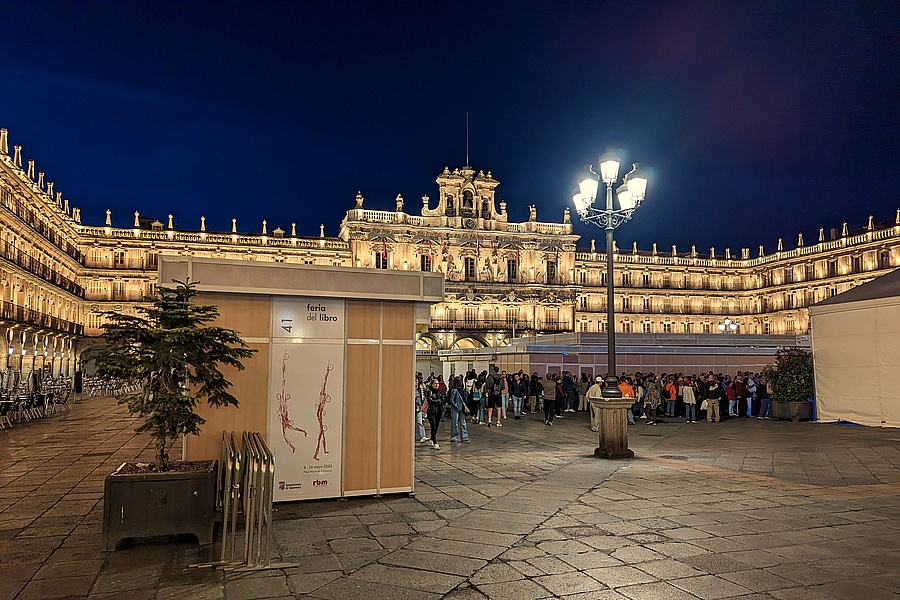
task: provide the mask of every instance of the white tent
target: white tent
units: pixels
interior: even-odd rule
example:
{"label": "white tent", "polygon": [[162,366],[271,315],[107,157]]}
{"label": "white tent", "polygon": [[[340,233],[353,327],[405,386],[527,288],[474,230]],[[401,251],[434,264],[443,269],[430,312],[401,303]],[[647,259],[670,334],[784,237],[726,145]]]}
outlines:
{"label": "white tent", "polygon": [[870,426],[900,427],[900,268],[886,275],[811,306],[810,313],[815,377],[816,399],[818,418],[823,421],[843,420]]}

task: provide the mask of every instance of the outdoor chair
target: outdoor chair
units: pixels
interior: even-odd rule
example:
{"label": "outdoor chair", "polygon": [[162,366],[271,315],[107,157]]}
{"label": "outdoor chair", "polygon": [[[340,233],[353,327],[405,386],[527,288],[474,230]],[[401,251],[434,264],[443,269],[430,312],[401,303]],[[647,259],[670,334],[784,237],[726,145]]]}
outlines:
{"label": "outdoor chair", "polygon": [[52,412],[56,414],[58,406],[64,408],[66,412],[70,412],[70,408],[68,402],[72,392],[71,388],[69,389],[63,390],[53,393],[51,407],[52,405]]}
{"label": "outdoor chair", "polygon": [[[4,429],[7,427],[11,427],[12,425],[9,415],[15,407],[15,402],[8,397],[3,397],[0,401],[0,429]],[[3,425],[5,421],[6,426]]]}

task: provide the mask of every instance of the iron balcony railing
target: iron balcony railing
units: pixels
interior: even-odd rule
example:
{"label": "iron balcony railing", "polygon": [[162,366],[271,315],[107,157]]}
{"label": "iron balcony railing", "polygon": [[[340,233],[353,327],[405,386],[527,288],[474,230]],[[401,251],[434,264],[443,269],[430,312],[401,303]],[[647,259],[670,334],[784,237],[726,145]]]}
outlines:
{"label": "iron balcony railing", "polygon": [[37,260],[14,245],[5,240],[0,243],[0,255],[7,260],[19,266],[50,283],[80,298],[84,298],[84,289],[74,281],[64,276],[58,272]]}
{"label": "iron balcony railing", "polygon": [[8,301],[2,301],[0,304],[0,317],[4,320],[19,323],[32,325],[65,333],[79,335],[84,335],[84,325],[76,323],[50,315],[22,306],[14,304]]}

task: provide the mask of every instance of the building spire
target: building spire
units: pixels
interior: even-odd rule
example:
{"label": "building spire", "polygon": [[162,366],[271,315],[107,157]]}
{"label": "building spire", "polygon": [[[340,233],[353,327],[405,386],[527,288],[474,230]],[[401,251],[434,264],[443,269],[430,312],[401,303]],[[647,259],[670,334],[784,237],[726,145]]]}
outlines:
{"label": "building spire", "polygon": [[8,144],[8,130],[3,127],[0,131],[0,154],[5,155],[9,155]]}

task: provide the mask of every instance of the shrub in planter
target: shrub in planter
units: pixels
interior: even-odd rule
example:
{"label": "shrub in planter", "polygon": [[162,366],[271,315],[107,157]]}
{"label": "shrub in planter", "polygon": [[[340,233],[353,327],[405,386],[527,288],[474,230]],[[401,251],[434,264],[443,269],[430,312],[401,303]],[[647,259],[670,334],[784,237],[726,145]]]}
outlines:
{"label": "shrub in planter", "polygon": [[802,418],[812,419],[812,404],[807,400],[814,396],[814,377],[812,353],[808,350],[800,348],[780,348],[776,354],[775,366],[767,366],[764,370],[773,400],[773,417],[778,418],[791,418],[796,421]]}
{"label": "shrub in planter", "polygon": [[[129,475],[113,474],[110,478],[131,477],[149,472],[164,473],[179,467],[170,461],[169,450],[180,435],[198,434],[204,421],[194,410],[202,399],[212,406],[238,405],[238,400],[227,390],[232,386],[220,370],[221,365],[243,370],[242,360],[255,354],[232,329],[208,325],[218,314],[217,306],[193,304],[192,300],[198,293],[192,282],[176,282],[175,288],[160,287],[151,303],[137,308],[137,316],[106,311],[103,336],[108,344],[95,356],[98,375],[137,383],[136,391],[123,395],[118,402],[127,406],[130,413],[144,419],[136,431],[148,433],[155,441],[154,463],[150,465],[129,465]],[[172,506],[191,505],[192,500],[176,498],[155,477],[145,511],[129,510],[134,515],[136,536],[153,535],[143,521],[153,517],[150,506],[170,507],[160,512],[164,519]],[[104,521],[104,537],[112,525],[109,521],[115,515],[118,535],[129,538],[125,507],[111,506],[107,497],[106,507],[109,512]],[[159,529],[159,536],[174,533],[172,523],[165,523]],[[175,529],[192,527],[178,524],[186,519],[175,513]],[[195,466],[188,466],[185,471],[204,472]],[[191,496],[204,496],[188,486]],[[201,506],[202,519],[210,520],[209,516]],[[173,481],[183,480],[184,476],[172,477]],[[206,477],[214,487],[214,478]]]}

